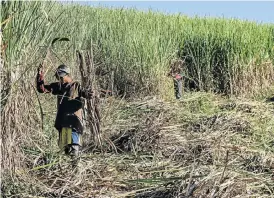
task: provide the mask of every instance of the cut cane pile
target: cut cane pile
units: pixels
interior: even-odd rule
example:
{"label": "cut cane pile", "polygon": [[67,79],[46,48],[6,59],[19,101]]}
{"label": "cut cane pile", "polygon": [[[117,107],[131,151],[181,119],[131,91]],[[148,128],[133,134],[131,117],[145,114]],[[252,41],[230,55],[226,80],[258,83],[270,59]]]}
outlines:
{"label": "cut cane pile", "polygon": [[250,101],[239,99],[226,99],[207,93],[193,93],[185,95],[181,101],[166,102],[155,98],[149,97],[143,99],[128,101],[109,98],[104,101],[102,128],[103,140],[102,148],[85,148],[80,158],[74,159],[61,155],[56,155],[57,149],[52,153],[48,151],[27,153],[28,163],[23,170],[15,170],[14,175],[6,175],[2,181],[2,193],[7,197],[11,196],[16,197],[131,197],[218,197],[224,198],[239,197],[273,197],[274,193],[273,170],[274,172],[273,104],[262,101]]}

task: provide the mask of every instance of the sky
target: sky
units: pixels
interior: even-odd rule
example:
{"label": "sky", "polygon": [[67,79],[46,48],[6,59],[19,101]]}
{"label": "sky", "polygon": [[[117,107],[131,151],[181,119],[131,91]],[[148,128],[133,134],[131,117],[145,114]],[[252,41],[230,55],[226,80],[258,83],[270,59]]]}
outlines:
{"label": "sky", "polygon": [[274,1],[210,1],[97,1],[77,1],[73,0],[74,3],[78,3],[93,6],[101,6],[119,8],[135,8],[139,10],[145,11],[150,9],[153,10],[171,14],[180,13],[193,17],[196,15],[202,17],[213,17],[236,18],[246,20],[255,21],[259,23],[274,23]]}

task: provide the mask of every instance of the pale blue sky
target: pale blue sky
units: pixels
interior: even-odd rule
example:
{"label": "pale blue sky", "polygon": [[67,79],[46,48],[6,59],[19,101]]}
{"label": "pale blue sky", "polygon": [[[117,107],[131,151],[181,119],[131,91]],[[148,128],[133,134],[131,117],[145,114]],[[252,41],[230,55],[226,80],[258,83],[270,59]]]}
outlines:
{"label": "pale blue sky", "polygon": [[260,22],[267,23],[274,23],[274,1],[74,1],[72,2],[93,6],[102,6],[120,8],[120,7],[129,8],[135,8],[139,10],[146,10],[150,9],[155,10],[166,13],[181,13],[189,16],[193,16],[197,15],[203,17],[205,16],[216,17],[235,18]]}

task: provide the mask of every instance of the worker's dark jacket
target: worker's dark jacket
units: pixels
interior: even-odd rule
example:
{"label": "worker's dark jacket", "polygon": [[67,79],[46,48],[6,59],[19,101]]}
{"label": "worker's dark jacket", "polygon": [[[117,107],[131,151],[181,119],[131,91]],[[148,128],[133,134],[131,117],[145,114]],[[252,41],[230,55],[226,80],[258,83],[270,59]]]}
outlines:
{"label": "worker's dark jacket", "polygon": [[53,95],[57,95],[57,113],[54,127],[59,131],[61,131],[62,127],[69,127],[74,129],[81,134],[83,131],[83,112],[82,108],[84,104],[83,98],[81,97],[87,98],[91,98],[92,94],[92,91],[87,91],[81,88],[80,83],[76,81],[69,83],[65,83],[55,82],[45,86],[43,76],[42,74],[37,74],[37,88],[38,92],[43,93],[52,93]]}

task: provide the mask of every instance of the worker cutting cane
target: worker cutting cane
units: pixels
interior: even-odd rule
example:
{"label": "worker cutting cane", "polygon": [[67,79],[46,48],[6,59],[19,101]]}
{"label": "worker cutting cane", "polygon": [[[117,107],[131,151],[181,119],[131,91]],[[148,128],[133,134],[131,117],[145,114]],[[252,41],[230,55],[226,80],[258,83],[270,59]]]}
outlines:
{"label": "worker cutting cane", "polygon": [[59,137],[58,144],[61,151],[65,151],[65,154],[73,156],[78,156],[81,149],[82,144],[83,122],[83,110],[82,110],[84,99],[83,101],[83,97],[87,99],[93,97],[93,91],[89,90],[88,91],[82,88],[79,82],[73,80],[70,74],[70,68],[65,65],[60,65],[55,72],[55,76],[58,81],[49,84],[45,84],[44,78],[44,74],[42,68],[42,64],[38,68],[37,78],[36,79],[38,92],[43,93],[50,93],[57,96],[57,113],[54,127],[59,131]]}

